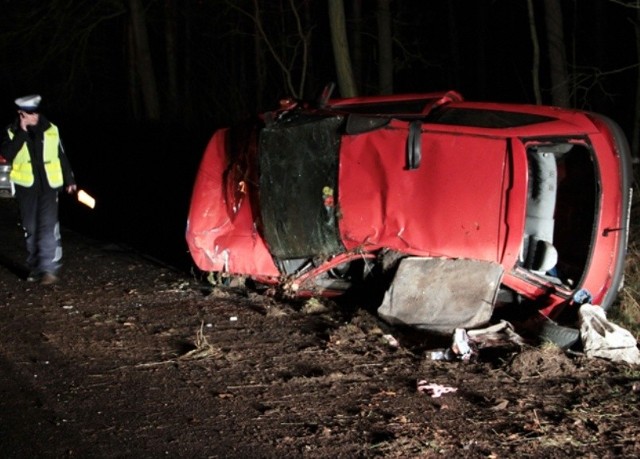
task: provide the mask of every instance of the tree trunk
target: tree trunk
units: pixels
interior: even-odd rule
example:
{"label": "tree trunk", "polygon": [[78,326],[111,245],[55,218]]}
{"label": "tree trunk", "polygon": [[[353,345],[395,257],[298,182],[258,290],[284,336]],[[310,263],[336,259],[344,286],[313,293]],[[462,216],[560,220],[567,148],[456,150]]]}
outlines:
{"label": "tree trunk", "polygon": [[261,22],[259,5],[258,5],[257,0],[254,3],[254,14],[257,19],[254,22],[254,29],[253,40],[255,51],[254,57],[255,61],[254,61],[256,77],[256,83],[255,87],[256,91],[255,95],[256,99],[256,105],[261,111],[264,103],[264,97],[266,85],[267,73],[265,60],[264,56],[265,52],[263,48],[261,37],[256,24]]}
{"label": "tree trunk", "polygon": [[133,120],[139,120],[141,117],[140,98],[139,89],[139,79],[135,70],[135,49],[132,29],[130,26],[127,30],[127,50],[128,62],[127,69],[128,93],[130,104],[130,113]]}
{"label": "tree trunk", "polygon": [[542,104],[542,100],[539,79],[540,56],[538,36],[537,33],[535,19],[535,13],[533,5],[533,0],[527,0],[528,13],[530,33],[532,41],[533,51],[532,74],[532,83],[536,104]]}
{"label": "tree trunk", "polygon": [[[193,79],[192,62],[192,55],[190,46],[184,46],[182,50],[182,66],[181,71],[182,75],[181,94],[181,104],[180,111],[185,123],[190,124],[200,119],[195,113],[191,88]],[[192,25],[191,27],[192,15],[190,2],[185,2],[181,5],[184,17],[184,43],[191,43],[192,37]]]}
{"label": "tree trunk", "polygon": [[165,46],[167,63],[168,83],[168,113],[171,119],[177,118],[178,101],[177,56],[177,22],[178,12],[176,6],[175,0],[165,0],[164,4],[165,10]]}
{"label": "tree trunk", "polygon": [[363,29],[362,4],[363,0],[353,0],[352,2],[353,14],[352,12],[353,17],[352,21],[354,25],[352,35],[353,67],[354,79],[358,88],[363,88],[363,64],[364,60],[363,47]]}
{"label": "tree trunk", "polygon": [[379,93],[385,95],[392,94],[393,90],[393,66],[392,43],[391,23],[390,4],[390,0],[378,0],[377,23],[378,21],[378,39],[379,61],[378,71],[379,77]]}
{"label": "tree trunk", "polygon": [[[447,19],[449,30],[449,34],[447,42],[451,59],[451,64],[449,69],[450,81],[451,83],[449,87],[453,89],[460,90],[461,72],[463,72],[463,68],[459,50],[459,37],[457,29],[457,25],[459,21],[457,16],[454,2],[447,2]],[[480,76],[487,71],[485,70],[484,59],[480,58],[477,61],[478,75]],[[481,89],[478,93],[484,96],[484,93]],[[481,35],[476,38],[479,43]],[[477,9],[483,9],[483,5],[481,7]],[[483,49],[480,45],[478,48]]]}
{"label": "tree trunk", "polygon": [[129,0],[130,12],[130,21],[133,37],[135,64],[141,86],[145,109],[147,118],[151,120],[159,120],[160,114],[157,85],[149,45],[145,17],[142,0]]}
{"label": "tree trunk", "polygon": [[545,20],[547,31],[547,38],[549,50],[552,104],[561,107],[570,107],[570,101],[568,83],[569,80],[568,75],[563,26],[563,17],[560,2],[559,0],[545,0]]}
{"label": "tree trunk", "polygon": [[329,17],[334,57],[339,89],[342,97],[353,97],[357,95],[357,90],[354,79],[349,52],[345,20],[344,7],[343,0],[329,0]]}
{"label": "tree trunk", "polygon": [[[489,23],[492,19],[488,17],[486,2],[476,3],[476,20],[478,31],[475,41],[476,59],[475,59],[477,86],[478,93],[483,95],[484,98],[489,97],[490,91],[488,77],[492,72],[488,71],[487,64],[489,60],[487,57],[488,48],[487,43],[487,38],[490,34],[490,28]],[[459,74],[460,81],[464,80],[465,71],[464,61],[460,54],[460,50],[456,48],[454,56],[457,67],[464,73]],[[456,40],[455,44],[458,45],[459,40]],[[455,6],[460,4],[453,2]],[[456,38],[459,36],[456,32]]]}

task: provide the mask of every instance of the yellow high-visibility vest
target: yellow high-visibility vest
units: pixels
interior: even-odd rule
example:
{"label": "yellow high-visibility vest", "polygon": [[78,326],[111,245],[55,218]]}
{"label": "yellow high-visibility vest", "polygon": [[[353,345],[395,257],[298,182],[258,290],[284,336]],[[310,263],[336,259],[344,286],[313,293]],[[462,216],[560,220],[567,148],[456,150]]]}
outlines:
{"label": "yellow high-visibility vest", "polygon": [[[64,182],[61,164],[59,157],[59,135],[58,128],[52,124],[44,133],[43,155],[44,165],[48,182],[52,188],[57,188],[62,186]],[[34,182],[34,176],[31,161],[26,142],[25,142],[13,161],[10,176],[11,181],[16,184],[27,187],[31,187]],[[14,135],[10,129],[8,132],[10,138],[13,139]]]}

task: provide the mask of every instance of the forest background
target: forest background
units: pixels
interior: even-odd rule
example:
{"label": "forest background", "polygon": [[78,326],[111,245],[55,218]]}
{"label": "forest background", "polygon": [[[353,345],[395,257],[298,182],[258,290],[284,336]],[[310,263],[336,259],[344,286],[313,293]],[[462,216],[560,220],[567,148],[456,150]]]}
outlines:
{"label": "forest background", "polygon": [[468,100],[550,104],[596,111],[615,119],[627,133],[634,152],[638,153],[640,32],[640,0],[185,0],[3,0],[0,20],[0,114],[13,115],[13,98],[29,93],[42,93],[47,112],[61,121],[134,124],[151,123],[170,125],[206,139],[214,129],[277,106],[280,98],[314,99],[328,82],[337,82],[336,96],[342,96],[458,90]]}

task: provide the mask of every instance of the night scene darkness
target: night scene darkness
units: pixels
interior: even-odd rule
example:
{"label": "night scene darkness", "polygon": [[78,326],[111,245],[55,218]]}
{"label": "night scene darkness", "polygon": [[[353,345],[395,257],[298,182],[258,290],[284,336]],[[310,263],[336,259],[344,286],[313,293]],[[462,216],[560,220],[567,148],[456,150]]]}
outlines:
{"label": "night scene darkness", "polygon": [[[0,24],[2,63],[0,70],[0,107],[7,124],[15,117],[14,98],[28,94],[42,94],[42,111],[59,126],[80,185],[95,193],[101,203],[90,220],[102,230],[101,215],[120,215],[123,223],[175,213],[156,230],[181,234],[196,167],[213,131],[276,107],[281,98],[315,99],[328,82],[338,82],[332,42],[328,1],[169,0],[165,1],[129,0],[4,0]],[[561,21],[563,76],[568,98],[564,105],[601,113],[620,123],[637,155],[636,124],[638,75],[637,23],[640,11],[632,2],[604,0],[583,1],[463,0],[347,0],[335,3],[343,7],[350,63],[357,95],[457,90],[468,100],[554,105],[547,29],[550,20]],[[88,218],[75,218],[72,207],[66,221],[89,225]],[[386,17],[389,34],[383,35],[380,17]],[[381,88],[381,76],[386,68],[386,88]],[[547,4],[561,8],[548,15]],[[339,83],[333,96],[342,96]],[[379,13],[388,6],[388,16]]]}
{"label": "night scene darkness", "polygon": [[0,0],[0,245],[0,458],[305,458],[640,458],[640,235],[637,176],[640,165],[640,0]]}
{"label": "night scene darkness", "polygon": [[[170,126],[175,135],[205,135],[215,128],[274,107],[281,97],[314,98],[329,81],[337,81],[326,0],[258,2],[259,12],[252,1],[228,0],[175,0],[165,1],[123,0],[68,1],[4,0],[0,31],[3,63],[0,75],[0,100],[7,119],[12,116],[14,98],[27,93],[42,93],[47,113],[63,127],[79,123],[136,125],[150,121]],[[458,90],[467,100],[527,103],[537,103],[533,85],[534,61],[533,30],[539,55],[538,75],[543,104],[552,104],[544,1],[532,1],[530,12],[527,0],[428,1],[392,0],[388,3],[392,62],[392,93]],[[631,137],[638,68],[635,32],[638,10],[619,1],[597,0],[586,2],[560,0],[570,105],[599,112],[617,120]],[[379,77],[378,2],[371,0],[343,1],[351,64],[359,96],[380,93]]]}

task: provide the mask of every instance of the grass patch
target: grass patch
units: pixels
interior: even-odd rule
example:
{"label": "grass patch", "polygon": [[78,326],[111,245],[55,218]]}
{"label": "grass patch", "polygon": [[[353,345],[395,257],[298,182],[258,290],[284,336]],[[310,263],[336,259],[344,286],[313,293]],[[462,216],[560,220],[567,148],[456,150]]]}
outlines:
{"label": "grass patch", "polygon": [[634,186],[634,197],[632,205],[631,213],[629,237],[629,245],[625,268],[625,276],[624,285],[620,293],[617,301],[608,313],[608,318],[612,321],[627,329],[638,339],[640,336],[640,204],[639,197],[640,191],[635,181]]}

